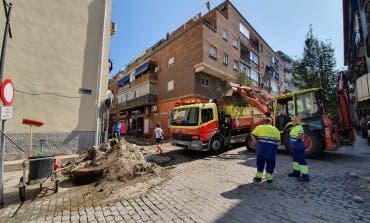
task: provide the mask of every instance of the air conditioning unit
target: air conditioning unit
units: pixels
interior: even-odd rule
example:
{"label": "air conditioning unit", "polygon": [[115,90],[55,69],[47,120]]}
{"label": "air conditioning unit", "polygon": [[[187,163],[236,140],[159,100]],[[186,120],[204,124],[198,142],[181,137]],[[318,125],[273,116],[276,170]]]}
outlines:
{"label": "air conditioning unit", "polygon": [[159,66],[155,67],[155,71],[154,69],[155,73],[159,73],[160,71],[160,67]]}
{"label": "air conditioning unit", "polygon": [[116,33],[117,29],[115,22],[111,22],[111,36],[112,36]]}
{"label": "air conditioning unit", "polygon": [[157,105],[156,107],[155,105],[151,107],[151,111],[154,112],[158,111],[157,110]]}

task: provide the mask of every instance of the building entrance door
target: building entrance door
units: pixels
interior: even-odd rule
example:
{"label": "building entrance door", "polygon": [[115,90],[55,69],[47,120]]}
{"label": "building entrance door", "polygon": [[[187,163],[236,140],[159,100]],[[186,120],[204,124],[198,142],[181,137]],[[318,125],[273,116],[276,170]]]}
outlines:
{"label": "building entrance door", "polygon": [[143,136],[144,126],[144,118],[142,117],[137,117],[136,123],[137,129],[137,135],[139,136]]}

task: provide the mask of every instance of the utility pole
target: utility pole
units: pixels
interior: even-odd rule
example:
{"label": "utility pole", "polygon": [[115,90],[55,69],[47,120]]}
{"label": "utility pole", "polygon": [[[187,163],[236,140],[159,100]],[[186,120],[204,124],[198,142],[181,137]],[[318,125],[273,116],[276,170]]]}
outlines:
{"label": "utility pole", "polygon": [[[3,5],[5,13],[6,21],[4,33],[3,38],[1,53],[0,62],[0,84],[3,80],[3,73],[5,61],[5,56],[8,33],[10,38],[12,38],[12,35],[10,25],[10,18],[12,6],[12,3],[7,3],[6,0],[3,0]],[[6,119],[5,119],[3,120],[2,121],[1,129],[0,148],[0,208],[3,208],[4,205],[3,200],[3,189],[4,161],[4,153],[5,141],[4,143],[5,123]]]}

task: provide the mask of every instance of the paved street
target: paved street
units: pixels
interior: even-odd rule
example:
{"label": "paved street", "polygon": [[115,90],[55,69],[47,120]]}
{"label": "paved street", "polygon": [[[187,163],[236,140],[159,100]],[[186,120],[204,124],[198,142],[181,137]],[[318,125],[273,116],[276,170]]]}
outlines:
{"label": "paved street", "polygon": [[[265,182],[259,184],[251,182],[255,172],[255,159],[254,154],[246,152],[245,148],[236,148],[216,156],[208,156],[201,154],[177,149],[166,144],[164,156],[172,157],[170,162],[164,165],[169,173],[165,176],[148,178],[146,183],[130,184],[121,187],[114,193],[108,196],[101,196],[92,195],[87,192],[90,186],[75,187],[66,183],[62,183],[60,191],[54,195],[51,190],[44,190],[39,194],[37,188],[31,189],[27,188],[29,199],[23,204],[19,204],[17,190],[8,187],[17,183],[19,172],[7,173],[6,192],[6,207],[0,210],[0,222],[7,222],[121,222],[370,222],[370,149],[366,144],[365,140],[358,138],[355,147],[346,147],[334,153],[327,153],[321,159],[309,160],[311,182],[304,184],[286,176],[291,166],[291,157],[286,154],[278,154],[274,183],[270,185]],[[353,201],[354,196],[360,196],[364,201]]]}

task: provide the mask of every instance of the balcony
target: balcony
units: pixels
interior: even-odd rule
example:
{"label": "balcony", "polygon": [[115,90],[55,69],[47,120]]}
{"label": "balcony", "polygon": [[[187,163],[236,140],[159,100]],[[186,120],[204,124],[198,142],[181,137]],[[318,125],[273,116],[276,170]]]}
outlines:
{"label": "balcony", "polygon": [[118,104],[117,107],[118,109],[123,110],[131,109],[143,106],[147,106],[154,105],[157,103],[157,95],[148,94],[137,98]]}
{"label": "balcony", "polygon": [[194,67],[195,73],[199,73],[201,72],[206,73],[222,80],[230,81],[235,80],[235,76],[231,73],[226,72],[210,65],[204,62],[194,65]]}
{"label": "balcony", "polygon": [[259,42],[257,38],[251,37],[250,41],[249,42],[252,49],[254,49],[258,54],[259,52]]}
{"label": "balcony", "polygon": [[153,73],[147,73],[136,77],[134,81],[129,84],[130,86],[130,88],[132,88],[143,83],[148,82],[156,83],[157,81],[157,74]]}
{"label": "balcony", "polygon": [[250,40],[245,36],[241,33],[240,34],[240,40],[246,44],[247,45],[251,44],[250,43]]}

